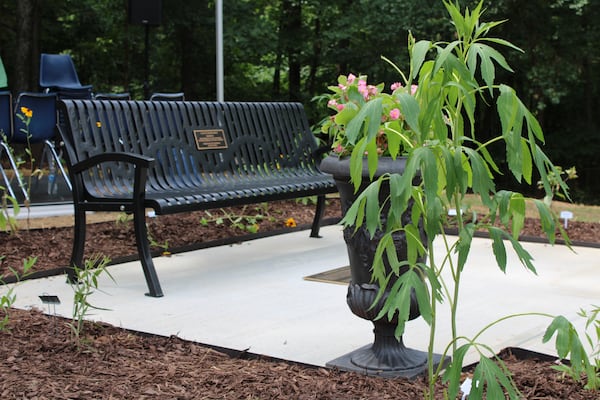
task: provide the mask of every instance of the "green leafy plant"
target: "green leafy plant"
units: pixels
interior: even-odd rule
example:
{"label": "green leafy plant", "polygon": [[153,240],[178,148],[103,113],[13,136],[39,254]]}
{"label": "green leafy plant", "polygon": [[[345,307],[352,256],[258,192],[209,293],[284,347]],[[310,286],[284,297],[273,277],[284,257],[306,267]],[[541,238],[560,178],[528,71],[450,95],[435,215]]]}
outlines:
{"label": "green leafy plant", "polygon": [[[146,227],[147,231],[147,238],[150,246],[156,248],[161,248],[162,255],[169,256],[171,255],[169,249],[169,243],[168,239],[161,243],[156,240],[152,234],[150,228],[147,223]],[[133,221],[133,215],[130,213],[122,212],[118,214],[116,221],[115,221],[117,225],[122,224],[127,224]]]}
{"label": "green leafy plant", "polygon": [[317,196],[306,196],[308,197],[303,197],[295,199],[296,202],[304,206],[311,205],[316,205],[318,200],[317,201]]}
{"label": "green leafy plant", "polygon": [[[26,107],[22,107],[15,115],[22,121],[26,128],[21,128],[17,134],[25,135],[26,140],[25,153],[27,157],[27,162],[30,166],[30,170],[27,176],[26,190],[29,198],[31,191],[32,181],[34,177],[41,178],[44,172],[40,169],[35,167],[36,160],[32,148],[30,128],[29,127],[33,117],[33,111]],[[29,199],[25,199],[25,203],[26,207],[29,207]],[[19,161],[18,164],[21,165],[25,163],[24,161]]]}
{"label": "green leafy plant", "polygon": [[[561,188],[561,183],[578,178],[578,177],[575,165],[565,170],[560,166],[556,165],[554,170],[548,172],[548,181],[550,185],[552,192],[553,197],[557,197],[563,200],[566,199],[566,195],[562,193]],[[537,181],[538,188],[543,189],[544,183],[541,181]],[[545,198],[546,202],[550,205],[552,198]]]}
{"label": "green leafy plant", "polygon": [[[0,229],[4,231],[10,230],[10,232],[14,234],[18,231],[18,224],[15,216],[19,214],[20,208],[17,199],[7,194],[5,189],[2,194],[1,200],[0,223]],[[11,207],[8,206],[10,201]]]}
{"label": "green leafy plant", "polygon": [[[24,204],[28,211],[27,224],[29,224],[30,197],[32,180],[35,176],[40,177],[44,174],[39,168],[35,168],[35,158],[32,151],[31,139],[31,135],[29,131],[29,126],[33,117],[33,111],[26,107],[22,107],[15,115],[24,123],[25,127],[20,129],[18,133],[26,136],[26,141],[25,152],[31,169],[27,175],[27,182],[24,186],[27,194],[24,200]],[[9,229],[14,234],[18,229],[18,225],[14,216],[18,215],[20,211],[20,207],[16,198],[8,195],[5,187],[3,190],[0,217],[0,229],[4,230]],[[8,146],[8,150],[12,159],[17,159],[16,164],[17,168],[16,172],[19,184],[23,184],[23,178],[21,175],[20,167],[27,162],[17,157],[16,158],[12,147]],[[12,216],[9,210],[8,203],[10,202],[12,209]],[[7,142],[5,136],[4,141]]]}
{"label": "green leafy plant", "polygon": [[71,330],[71,337],[76,343],[81,344],[83,339],[82,335],[84,327],[85,317],[89,315],[90,309],[103,310],[106,309],[92,305],[89,301],[89,297],[99,289],[98,284],[99,277],[103,274],[107,274],[114,283],[114,279],[106,268],[110,261],[109,257],[97,255],[85,260],[83,267],[74,266],[76,280],[70,284],[74,292],[73,303],[72,321],[68,324]]}
{"label": "green leafy plant", "polygon": [[235,213],[224,208],[218,209],[216,213],[213,213],[209,211],[204,211],[205,216],[201,218],[200,222],[202,226],[207,226],[212,223],[216,225],[226,225],[239,230],[251,233],[257,233],[260,228],[260,222],[267,220],[274,221],[274,218],[268,215],[266,204],[254,207],[255,214],[247,213],[248,206],[243,206],[241,213]]}
{"label": "green leafy plant", "polygon": [[170,256],[171,254],[169,250],[169,243],[168,239],[161,243],[154,239],[154,238],[149,229],[147,227],[147,236],[149,243],[150,246],[160,248],[162,251],[162,255],[166,256]]}
{"label": "green leafy plant", "polygon": [[[0,308],[3,314],[2,320],[0,322],[0,331],[6,330],[9,323],[9,312],[16,299],[16,295],[14,292],[17,285],[13,285],[5,291],[0,298]],[[27,257],[23,262],[22,273],[20,273],[15,269],[9,266],[8,268],[11,273],[16,279],[17,283],[21,281],[24,278],[31,274],[32,269],[37,260],[37,257]],[[0,284],[6,288],[6,284],[3,276],[0,276]]]}
{"label": "green leafy plant", "polygon": [[120,212],[117,216],[116,220],[116,224],[125,224],[130,222],[133,221],[133,215],[132,213]]}
{"label": "green leafy plant", "polygon": [[[585,330],[586,328],[585,336],[587,344],[591,350],[589,356],[590,360],[585,366],[583,371],[577,365],[581,365],[581,361],[577,362],[573,365],[573,358],[567,363],[561,363],[553,368],[566,374],[575,380],[580,382],[584,376],[586,380],[585,388],[595,390],[600,388],[600,306],[592,306],[591,310],[580,309],[578,315],[586,320]],[[555,332],[557,332],[556,344],[559,351],[559,356],[564,357],[568,354],[571,347],[570,342],[579,340],[577,333],[572,331],[567,321],[561,320],[554,321],[547,331],[543,341],[549,341]],[[557,326],[560,324],[565,325],[559,330]],[[584,355],[578,356],[583,357]]]}
{"label": "green leafy plant", "polygon": [[[410,312],[411,296],[415,296],[422,317],[430,327],[428,378],[430,386],[426,397],[434,399],[434,385],[442,376],[442,364],[436,369],[431,361],[437,329],[438,306],[446,305],[450,308],[452,337],[443,355],[452,354],[452,360],[442,377],[447,383],[448,398],[455,398],[458,393],[463,359],[468,350],[477,350],[481,360],[475,371],[475,386],[469,398],[504,398],[505,391],[511,399],[520,397],[503,363],[487,358],[494,355],[491,348],[476,339],[459,335],[457,322],[462,276],[465,272],[475,231],[486,230],[491,238],[493,254],[501,273],[508,269],[506,243],[511,246],[523,266],[532,273],[536,272],[531,256],[517,241],[525,219],[525,198],[522,194],[497,188],[493,177],[502,172],[488,151],[489,145],[504,143],[508,168],[516,181],[532,185],[534,174],[538,175],[547,198],[555,193],[549,175],[555,179],[555,186],[568,196],[568,189],[558,170],[542,150],[544,135],[539,123],[510,86],[496,83],[496,67],[513,72],[498,48],[522,51],[506,40],[488,35],[502,22],[482,22],[483,2],[462,13],[458,4],[443,0],[456,31],[452,42],[417,41],[410,33],[408,39],[410,62],[407,74],[388,59],[384,58],[399,74],[400,82],[393,84],[390,94],[383,93],[384,85],[369,85],[365,76],[341,76],[327,104],[336,112],[323,123],[322,130],[332,136],[333,152],[342,157],[350,157],[350,174],[356,189],[361,185],[363,164],[365,158],[372,181],[381,156],[406,157],[406,168],[403,174],[385,174],[371,183],[358,197],[344,217],[343,224],[357,229],[364,224],[372,236],[379,230],[383,231],[372,268],[372,278],[380,288],[375,304],[388,293],[382,310],[376,318],[397,318],[396,336],[401,338]],[[570,356],[575,375],[589,370],[590,362],[572,324],[563,318],[543,314],[553,320],[546,341],[556,332],[560,357]],[[443,230],[448,209],[461,210],[466,193],[477,195],[490,217],[482,220],[465,219],[459,211],[456,216],[457,238],[448,237]],[[476,108],[481,104],[495,104],[501,132],[482,143],[476,124]],[[543,231],[553,244],[557,227],[566,238],[556,216],[544,201],[535,200]],[[407,238],[408,256],[407,260],[398,260],[392,234],[402,230]],[[384,200],[391,205],[386,218],[380,218],[381,205],[379,191],[384,182],[390,186],[390,196]],[[442,241],[446,254],[441,259],[435,255],[433,243],[437,237]],[[411,213],[410,223],[403,224],[401,216],[406,212]],[[391,272],[386,267],[384,259],[389,261]]]}

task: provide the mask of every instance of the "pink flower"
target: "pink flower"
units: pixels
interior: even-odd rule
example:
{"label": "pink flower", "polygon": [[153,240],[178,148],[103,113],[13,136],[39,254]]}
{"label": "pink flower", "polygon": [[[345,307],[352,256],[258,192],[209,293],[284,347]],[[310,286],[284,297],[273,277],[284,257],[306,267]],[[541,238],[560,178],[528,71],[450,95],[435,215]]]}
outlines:
{"label": "pink flower", "polygon": [[397,108],[395,108],[390,111],[389,116],[391,120],[398,120],[400,117],[400,110]]}
{"label": "pink flower", "polygon": [[343,104],[337,104],[336,107],[338,111],[342,111],[345,107],[345,105]]}
{"label": "pink flower", "polygon": [[391,85],[390,89],[393,91],[394,91],[399,88],[403,87],[401,83],[400,82],[396,82],[392,84]]}
{"label": "pink flower", "polygon": [[417,92],[418,86],[419,85],[413,85],[415,84],[411,85],[411,95],[413,95]]}
{"label": "pink flower", "polygon": [[360,82],[359,80],[358,89],[359,93],[362,95],[365,100],[367,99],[369,94],[369,90],[366,84],[366,82],[361,80]]}
{"label": "pink flower", "polygon": [[348,84],[352,84],[356,78],[356,76],[354,74],[350,73],[347,78],[347,82]]}
{"label": "pink flower", "polygon": [[336,107],[338,104],[336,100],[334,99],[330,99],[327,104],[328,104],[329,107]]}
{"label": "pink flower", "polygon": [[342,153],[343,151],[343,146],[342,148],[341,144],[338,144],[334,150],[337,153]]}

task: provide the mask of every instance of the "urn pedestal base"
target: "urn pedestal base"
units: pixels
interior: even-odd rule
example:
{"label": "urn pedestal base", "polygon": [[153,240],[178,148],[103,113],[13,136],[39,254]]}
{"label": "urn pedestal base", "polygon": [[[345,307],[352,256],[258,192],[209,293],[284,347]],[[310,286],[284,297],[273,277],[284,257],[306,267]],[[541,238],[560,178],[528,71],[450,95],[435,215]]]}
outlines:
{"label": "urn pedestal base", "polygon": [[[380,363],[373,350],[373,344],[369,344],[331,361],[325,365],[329,368],[336,368],[344,371],[361,373],[365,375],[376,376],[387,378],[400,378],[413,379],[427,372],[427,353],[413,349],[405,348],[407,358],[414,358],[418,360],[424,359],[425,361],[416,365],[412,365],[408,364],[401,367],[391,367]],[[438,367],[442,361],[442,356],[439,354],[433,354],[433,363],[434,369]],[[450,357],[446,357],[443,362],[446,364],[450,362]],[[363,365],[367,359],[372,363]],[[361,365],[357,365],[357,360]]]}
{"label": "urn pedestal base", "polygon": [[[379,288],[376,284],[360,284],[350,283],[348,287],[347,302],[352,312],[356,315],[373,323],[374,340],[373,344],[365,346],[329,362],[326,366],[359,373],[390,378],[400,377],[407,378],[414,378],[426,372],[428,367],[428,356],[427,352],[408,348],[404,345],[402,336],[398,341],[394,333],[398,322],[396,318],[391,321],[385,318],[377,319],[377,316],[381,310],[386,296],[378,303],[374,304]],[[411,312],[409,318],[411,320],[419,316],[416,298],[411,297]],[[433,359],[434,369],[442,362],[442,355],[434,354]],[[450,362],[450,357],[446,357],[443,361],[445,365]]]}

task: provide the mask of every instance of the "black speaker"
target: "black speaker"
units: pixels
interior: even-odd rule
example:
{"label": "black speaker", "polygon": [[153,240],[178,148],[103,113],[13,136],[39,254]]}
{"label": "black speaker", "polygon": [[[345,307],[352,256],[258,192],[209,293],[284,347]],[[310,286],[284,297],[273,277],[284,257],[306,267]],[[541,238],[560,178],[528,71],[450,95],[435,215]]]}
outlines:
{"label": "black speaker", "polygon": [[129,22],[133,24],[154,25],[160,25],[162,17],[162,0],[129,0]]}

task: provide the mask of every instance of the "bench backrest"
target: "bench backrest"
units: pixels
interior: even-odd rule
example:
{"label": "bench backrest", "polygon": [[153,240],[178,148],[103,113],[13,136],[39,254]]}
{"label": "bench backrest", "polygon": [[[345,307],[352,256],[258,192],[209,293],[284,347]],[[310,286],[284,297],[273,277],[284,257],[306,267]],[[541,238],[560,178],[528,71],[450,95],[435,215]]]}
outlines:
{"label": "bench backrest", "polygon": [[[220,102],[167,102],[88,100],[60,100],[59,107],[62,128],[61,132],[66,143],[68,157],[73,164],[95,155],[110,152],[120,152],[140,154],[153,157],[156,161],[147,178],[155,184],[182,185],[197,184],[189,180],[212,180],[214,173],[233,177],[248,174],[261,174],[268,175],[281,169],[293,168],[315,170],[314,154],[317,145],[308,123],[303,107],[300,103],[268,102],[264,103]],[[97,178],[129,181],[131,173],[130,167],[118,164],[100,167],[89,178],[97,184]]]}

